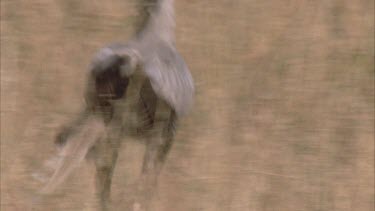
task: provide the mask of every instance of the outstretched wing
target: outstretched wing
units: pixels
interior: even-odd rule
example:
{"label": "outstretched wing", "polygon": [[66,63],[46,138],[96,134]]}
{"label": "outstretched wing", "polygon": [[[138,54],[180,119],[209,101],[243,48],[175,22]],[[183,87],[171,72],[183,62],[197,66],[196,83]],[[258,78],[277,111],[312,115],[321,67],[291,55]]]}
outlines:
{"label": "outstretched wing", "polygon": [[157,95],[166,101],[176,112],[179,117],[186,114],[191,106],[193,101],[194,89],[194,82],[186,64],[175,48],[171,45],[159,43],[155,48],[155,46],[148,51],[142,52],[143,64],[143,71],[150,80],[152,87]]}

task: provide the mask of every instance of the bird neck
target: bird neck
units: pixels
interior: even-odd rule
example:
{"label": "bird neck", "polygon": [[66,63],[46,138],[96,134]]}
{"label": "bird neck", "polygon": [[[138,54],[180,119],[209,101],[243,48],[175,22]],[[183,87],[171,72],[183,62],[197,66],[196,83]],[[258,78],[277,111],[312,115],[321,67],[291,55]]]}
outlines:
{"label": "bird neck", "polygon": [[140,9],[140,19],[141,19],[140,23],[137,27],[137,35],[144,37],[151,36],[155,38],[156,36],[165,41],[170,42],[174,42],[175,37],[174,32],[175,25],[174,8],[174,0],[143,0]]}

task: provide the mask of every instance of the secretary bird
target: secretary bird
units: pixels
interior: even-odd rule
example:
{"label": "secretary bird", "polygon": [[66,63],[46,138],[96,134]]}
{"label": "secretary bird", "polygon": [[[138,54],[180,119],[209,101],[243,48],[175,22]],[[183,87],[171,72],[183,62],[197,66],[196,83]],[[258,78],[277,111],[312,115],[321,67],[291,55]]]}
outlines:
{"label": "secretary bird", "polygon": [[176,49],[174,30],[175,26],[173,0],[141,0],[140,18],[135,35],[129,42],[111,44],[99,50],[94,57],[89,67],[88,80],[85,96],[86,104],[85,108],[77,118],[65,127],[57,134],[56,142],[61,148],[61,158],[54,173],[43,189],[42,193],[51,193],[88,154],[92,155],[96,168],[96,187],[101,210],[109,210],[111,184],[111,179],[118,155],[119,146],[123,136],[127,135],[145,139],[146,147],[141,174],[136,192],[140,196],[134,201],[133,210],[147,210],[147,203],[151,198],[160,172],[172,145],[177,125],[177,121],[188,112],[192,104],[194,92],[194,85],[192,77],[186,64]]}

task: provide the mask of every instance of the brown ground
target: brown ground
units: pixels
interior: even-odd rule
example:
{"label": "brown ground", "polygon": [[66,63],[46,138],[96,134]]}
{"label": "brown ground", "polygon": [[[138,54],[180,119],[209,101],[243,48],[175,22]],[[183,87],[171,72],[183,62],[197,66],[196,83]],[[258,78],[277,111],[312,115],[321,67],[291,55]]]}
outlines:
{"label": "brown ground", "polygon": [[[152,202],[155,211],[285,210],[330,210],[374,210],[374,0],[334,0],[330,1],[280,0],[177,0],[176,4],[177,22],[177,46],[187,62],[195,79],[197,88],[195,106],[189,117],[183,120],[174,145],[161,176],[158,191]],[[33,201],[34,210],[95,210],[93,180],[94,170],[92,164],[86,162],[58,190],[56,194],[44,200],[37,200],[35,193],[41,186],[31,175],[43,167],[43,162],[54,154],[53,139],[59,127],[75,116],[83,106],[83,90],[87,65],[96,50],[109,42],[128,39],[132,31],[132,23],[135,19],[134,0],[82,1],[65,0],[47,1],[1,0],[1,210],[29,210]],[[118,210],[122,210],[123,200],[132,193],[131,188],[139,172],[143,145],[133,141],[123,144],[114,177],[113,200]]]}

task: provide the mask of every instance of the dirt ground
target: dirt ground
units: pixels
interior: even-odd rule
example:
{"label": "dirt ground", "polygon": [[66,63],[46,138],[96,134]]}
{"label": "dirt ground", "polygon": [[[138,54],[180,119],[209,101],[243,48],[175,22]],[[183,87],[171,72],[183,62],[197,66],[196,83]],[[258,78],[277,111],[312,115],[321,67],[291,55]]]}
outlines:
{"label": "dirt ground", "polygon": [[[194,107],[189,116],[183,119],[174,144],[161,175],[157,193],[152,202],[155,211],[241,211],[245,210],[274,211],[310,210],[315,211],[367,211],[374,210],[374,0],[334,0],[328,1],[280,0],[176,0],[177,46],[191,70],[196,84],[196,94]],[[136,19],[135,0],[59,0],[51,1],[1,0],[1,210],[95,210],[94,168],[91,162],[84,162],[54,194],[44,199],[37,198],[36,193],[42,186],[32,175],[44,167],[43,163],[55,153],[53,140],[59,128],[77,114],[84,107],[83,92],[88,64],[93,54],[101,47],[113,41],[126,41],[134,31],[132,24]],[[132,185],[139,174],[144,146],[135,140],[124,140],[114,176],[112,199],[116,210],[124,210],[123,202],[132,192]]]}

